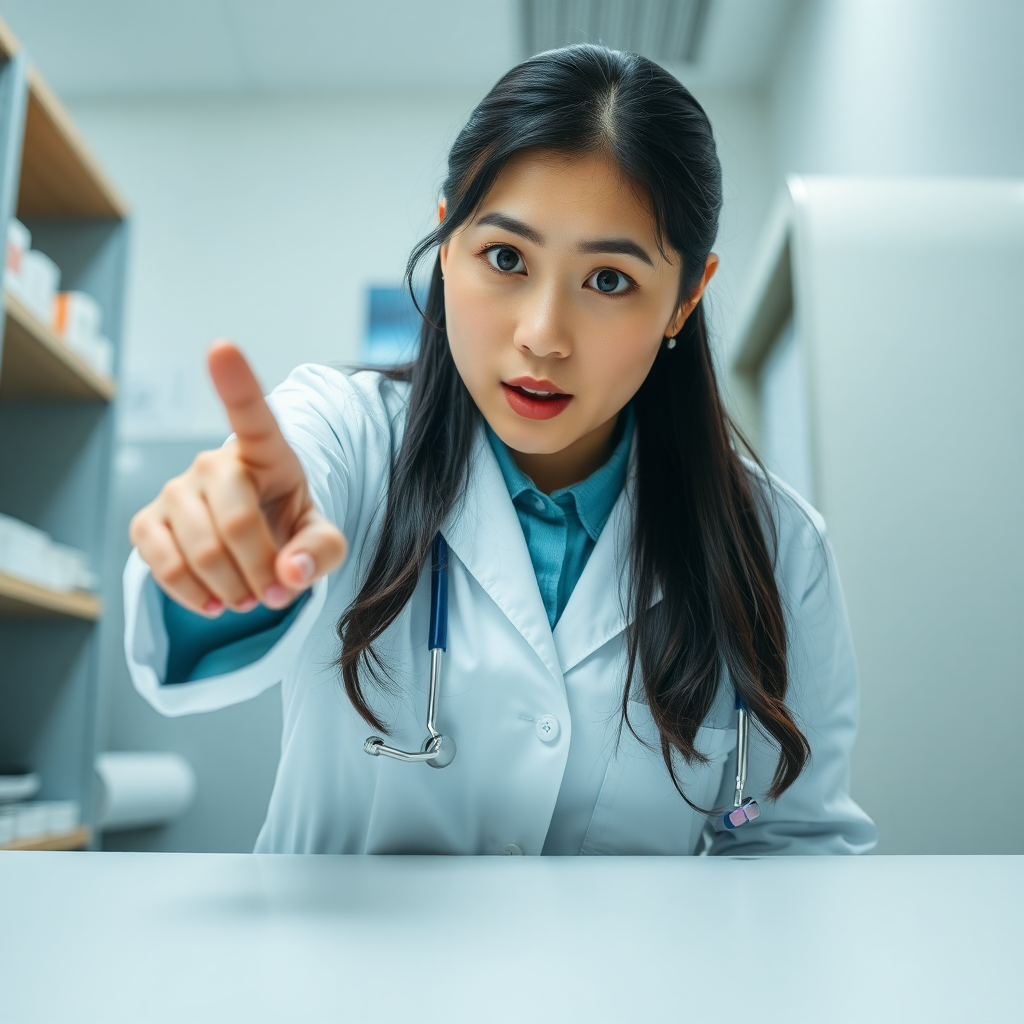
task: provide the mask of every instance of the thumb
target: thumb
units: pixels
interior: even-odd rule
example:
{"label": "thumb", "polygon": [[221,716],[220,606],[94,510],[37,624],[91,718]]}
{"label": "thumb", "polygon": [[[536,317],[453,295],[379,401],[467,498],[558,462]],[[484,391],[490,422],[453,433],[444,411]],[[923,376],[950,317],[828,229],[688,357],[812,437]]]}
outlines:
{"label": "thumb", "polygon": [[296,521],[294,534],[276,555],[275,570],[278,580],[289,589],[296,592],[306,589],[319,578],[332,572],[343,564],[347,554],[347,541],[339,529],[315,508],[310,508]]}

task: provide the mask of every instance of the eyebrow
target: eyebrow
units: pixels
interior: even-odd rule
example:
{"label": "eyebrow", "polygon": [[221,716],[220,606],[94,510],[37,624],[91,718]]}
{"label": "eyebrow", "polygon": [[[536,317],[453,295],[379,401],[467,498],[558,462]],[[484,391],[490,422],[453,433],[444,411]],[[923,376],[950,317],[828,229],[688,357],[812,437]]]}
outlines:
{"label": "eyebrow", "polygon": [[494,212],[485,215],[478,221],[478,225],[493,225],[525,238],[539,245],[544,245],[543,239],[539,232],[530,227],[523,222],[499,212]]}
{"label": "eyebrow", "polygon": [[[647,251],[636,242],[627,237],[586,240],[578,244],[576,251],[587,254],[619,254],[632,256],[653,267],[654,263]],[[525,238],[538,245],[544,245],[543,236],[525,223],[500,212],[491,212],[478,219],[478,225],[489,225],[498,227]]]}
{"label": "eyebrow", "polygon": [[606,253],[628,255],[635,257],[653,268],[654,264],[648,253],[636,242],[627,238],[610,238],[581,242],[577,247],[578,252],[592,254],[602,254]]}

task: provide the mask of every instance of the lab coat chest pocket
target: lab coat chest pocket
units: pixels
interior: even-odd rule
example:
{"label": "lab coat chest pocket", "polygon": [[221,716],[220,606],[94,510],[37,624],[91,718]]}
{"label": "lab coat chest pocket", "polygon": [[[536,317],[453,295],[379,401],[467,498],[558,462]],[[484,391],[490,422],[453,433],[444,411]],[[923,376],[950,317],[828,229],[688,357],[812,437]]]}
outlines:
{"label": "lab coat chest pocket", "polygon": [[[692,855],[707,819],[688,806],[674,787],[661,755],[658,732],[646,704],[630,701],[630,720],[643,743],[624,726],[618,747],[610,756],[604,780],[581,854],[650,855]],[[688,798],[698,806],[711,809],[719,791],[727,758],[736,745],[736,729],[702,726],[696,733],[696,745],[710,760],[704,765],[688,765],[679,757],[676,763],[677,778]]]}

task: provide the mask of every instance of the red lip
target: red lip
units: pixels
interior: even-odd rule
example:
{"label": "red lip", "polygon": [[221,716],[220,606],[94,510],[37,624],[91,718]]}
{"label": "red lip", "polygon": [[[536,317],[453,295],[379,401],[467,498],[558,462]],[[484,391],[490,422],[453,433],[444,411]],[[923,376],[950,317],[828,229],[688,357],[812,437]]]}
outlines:
{"label": "red lip", "polygon": [[527,376],[521,376],[502,383],[512,387],[517,387],[528,388],[535,391],[545,391],[562,395],[571,395],[552,381],[545,379],[538,380]]}
{"label": "red lip", "polygon": [[[535,420],[544,420],[554,418],[566,409],[573,399],[572,395],[559,392],[556,384],[545,380],[537,381],[528,377],[520,377],[511,382],[502,382],[502,390],[511,409],[522,417]],[[529,394],[521,388],[525,388],[538,391],[548,391],[552,393],[551,397],[544,398]]]}

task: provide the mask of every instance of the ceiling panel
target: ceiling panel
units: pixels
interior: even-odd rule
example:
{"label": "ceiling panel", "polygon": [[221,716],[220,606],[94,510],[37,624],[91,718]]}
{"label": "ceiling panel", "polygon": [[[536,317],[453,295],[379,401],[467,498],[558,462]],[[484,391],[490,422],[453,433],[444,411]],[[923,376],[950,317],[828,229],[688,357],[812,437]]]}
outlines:
{"label": "ceiling panel", "polygon": [[[757,87],[768,79],[784,39],[795,0],[0,0],[0,14],[22,40],[56,91],[67,97],[162,96],[314,92],[451,87],[482,90],[529,51],[568,40],[593,39],[639,50],[670,65],[692,86]],[[679,61],[697,45],[696,61]]]}
{"label": "ceiling panel", "polygon": [[711,0],[520,0],[523,45],[528,54],[578,42],[599,42],[614,48],[638,52],[657,60],[673,63],[693,63],[698,55]]}

